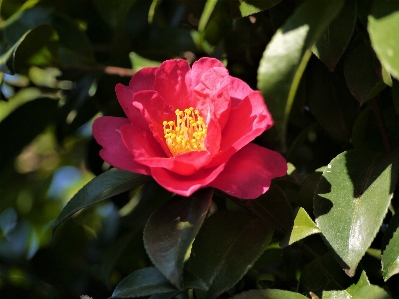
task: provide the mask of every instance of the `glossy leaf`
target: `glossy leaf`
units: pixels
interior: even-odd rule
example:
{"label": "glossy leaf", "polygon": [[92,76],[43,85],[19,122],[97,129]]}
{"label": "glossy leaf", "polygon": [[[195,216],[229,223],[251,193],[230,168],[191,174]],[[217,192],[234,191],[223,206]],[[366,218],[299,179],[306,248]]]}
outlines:
{"label": "glossy leaf", "polygon": [[231,4],[232,14],[233,18],[245,17],[268,9],[276,5],[282,1],[283,0],[229,0],[230,4]]}
{"label": "glossy leaf", "polygon": [[330,71],[334,71],[337,64],[347,47],[352,36],[357,17],[357,1],[346,1],[341,11],[336,18],[336,19],[331,22],[312,49],[313,53],[325,64]]}
{"label": "glossy leaf", "polygon": [[387,228],[384,233],[381,249],[384,251],[389,242],[392,238],[394,234],[399,228],[399,213],[395,213],[391,219]]}
{"label": "glossy leaf", "polygon": [[16,109],[0,122],[0,134],[1,138],[0,159],[0,169],[3,169],[7,164],[12,163],[14,158],[18,155],[23,148],[27,145],[51,123],[54,119],[55,112],[58,105],[58,101],[46,98],[40,98],[26,103]]}
{"label": "glossy leaf", "polygon": [[134,188],[143,184],[151,179],[149,176],[147,176],[130,172],[121,170],[114,168],[96,177],[92,180],[76,193],[63,209],[53,224],[52,231],[53,229],[53,234],[58,226],[65,220],[76,212],[95,203],[111,197],[115,195]]}
{"label": "glossy leaf", "polygon": [[157,268],[153,267],[149,267],[138,270],[132,273],[122,280],[118,285],[110,298],[132,298],[146,296],[154,294],[166,293],[171,292],[176,290],[162,274]]}
{"label": "glossy leaf", "polygon": [[399,21],[399,1],[395,0],[391,0],[387,1],[374,1],[372,9],[368,19],[368,24],[367,28],[370,35],[371,42],[374,50],[381,63],[385,68],[389,72],[397,79],[399,79],[399,40],[397,37],[397,28]]}
{"label": "glossy leaf", "polygon": [[160,207],[152,214],[148,221],[144,230],[144,241],[147,252],[153,262],[171,283],[180,288],[182,283],[183,267],[185,258],[203,222],[212,200],[212,189],[201,189],[189,197],[175,196]]}
{"label": "glossy leaf", "polygon": [[252,290],[241,293],[234,296],[229,299],[285,299],[303,299],[308,298],[300,294],[284,290],[274,289],[268,289],[264,290]]}
{"label": "glossy leaf", "polygon": [[28,31],[4,54],[0,56],[0,71],[10,74],[14,74],[17,72],[23,72],[26,67],[25,62],[41,48],[46,45],[50,38],[53,34],[53,30],[51,26],[45,24],[37,27]]}
{"label": "glossy leaf", "polygon": [[309,293],[310,291],[316,294],[321,297],[323,291],[330,290],[341,290],[346,288],[350,284],[351,280],[344,272],[331,254],[329,253],[321,257],[315,259],[306,265],[303,269],[300,279],[300,288],[302,291],[302,293]]}
{"label": "glossy leaf", "polygon": [[362,104],[369,100],[386,87],[381,78],[377,74],[377,70],[381,69],[379,67],[374,54],[368,42],[363,36],[354,41],[358,44],[352,48],[347,55],[344,64],[344,74],[349,89],[353,96]]}
{"label": "glossy leaf", "polygon": [[389,279],[391,276],[399,273],[399,228],[397,228],[397,229],[390,240],[383,253],[382,258],[382,267],[383,277],[385,281]]}
{"label": "glossy leaf", "polygon": [[291,232],[289,232],[281,242],[281,245],[283,248],[309,236],[313,234],[320,233],[321,231],[309,216],[304,209],[300,207],[297,210],[293,226]]}
{"label": "glossy leaf", "polygon": [[221,211],[210,216],[205,222],[196,238],[192,248],[191,255],[189,262],[189,270],[204,281],[209,287],[208,291],[196,291],[198,298],[215,298],[222,293],[226,291],[239,281],[262,253],[267,245],[270,241],[274,231],[273,227],[258,219],[253,218],[245,213],[229,211]]}
{"label": "glossy leaf", "polygon": [[311,48],[341,9],[344,3],[342,0],[332,2],[328,1],[315,1],[309,0],[304,2],[275,34],[263,54],[258,71],[258,88],[262,93],[273,116],[276,127],[280,134],[284,147],[286,142],[286,133],[289,116],[298,86],[308,61],[311,55]]}
{"label": "glossy leaf", "polygon": [[314,211],[318,227],[322,230],[322,234],[327,244],[337,256],[339,262],[348,275],[353,276],[360,260],[369,247],[380,227],[392,197],[397,177],[399,157],[397,153],[381,154],[369,151],[352,150],[340,154],[330,162],[323,173],[315,193],[314,204]]}

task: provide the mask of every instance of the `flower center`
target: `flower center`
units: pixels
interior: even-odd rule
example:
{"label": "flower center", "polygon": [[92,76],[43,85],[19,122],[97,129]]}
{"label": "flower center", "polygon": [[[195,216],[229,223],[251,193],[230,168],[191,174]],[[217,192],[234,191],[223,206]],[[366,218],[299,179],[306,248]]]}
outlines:
{"label": "flower center", "polygon": [[173,156],[190,151],[198,151],[206,149],[204,143],[207,131],[207,126],[200,115],[200,112],[191,107],[182,111],[178,109],[175,111],[176,117],[176,121],[163,121],[164,135],[168,147]]}

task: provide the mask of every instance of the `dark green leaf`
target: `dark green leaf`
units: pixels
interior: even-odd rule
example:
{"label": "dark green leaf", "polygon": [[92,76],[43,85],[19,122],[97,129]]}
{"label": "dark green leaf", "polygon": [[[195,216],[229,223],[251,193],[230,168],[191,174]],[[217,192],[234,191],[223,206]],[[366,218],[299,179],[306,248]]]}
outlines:
{"label": "dark green leaf", "polygon": [[151,177],[117,169],[114,168],[96,177],[92,180],[76,193],[63,209],[53,224],[52,231],[54,233],[59,224],[76,212],[86,207],[115,195],[134,188],[143,184],[152,178]]}
{"label": "dark green leaf", "polygon": [[385,281],[389,279],[392,275],[397,274],[399,273],[399,228],[397,228],[397,229],[390,240],[383,253],[382,258],[382,266],[383,276]]}
{"label": "dark green leaf", "polygon": [[111,27],[115,29],[122,24],[125,20],[130,10],[134,4],[138,0],[122,0],[116,1],[98,0],[94,0],[93,3],[95,7],[98,11],[101,16]]}
{"label": "dark green leaf", "polygon": [[284,234],[289,231],[293,223],[293,213],[292,208],[286,196],[282,190],[274,183],[272,183],[268,191],[264,194],[259,197],[255,200],[245,202],[249,204],[255,209],[259,212],[259,216],[264,220],[268,221],[273,224],[280,233]]}
{"label": "dark green leaf", "polygon": [[377,70],[380,71],[380,66],[379,66],[372,49],[368,43],[369,43],[363,36],[353,42],[358,44],[352,48],[347,55],[344,64],[344,73],[348,88],[355,98],[362,104],[369,100],[386,87],[381,78],[377,75]]}
{"label": "dark green leaf", "polygon": [[282,1],[283,0],[229,0],[229,1],[231,5],[232,14],[233,18],[245,17],[259,12],[270,8],[276,5]]}
{"label": "dark green leaf", "polygon": [[166,293],[171,292],[176,290],[160,272],[157,268],[153,267],[149,267],[138,270],[132,273],[122,280],[118,285],[114,291],[111,298],[132,298],[146,296],[154,294]]}
{"label": "dark green leaf", "polygon": [[192,248],[191,255],[189,262],[189,270],[204,281],[209,287],[209,291],[197,291],[198,298],[215,298],[238,282],[263,252],[266,246],[270,241],[273,234],[273,227],[262,221],[254,218],[244,213],[229,211],[221,211],[210,216],[205,222],[196,238]]}
{"label": "dark green leaf", "polygon": [[309,0],[304,2],[275,34],[263,54],[258,71],[258,87],[264,96],[271,112],[277,129],[279,131],[284,147],[286,142],[286,134],[288,119],[299,83],[308,61],[311,55],[311,48],[341,9],[344,3],[342,0],[336,1],[315,1]]}
{"label": "dark green leaf", "polygon": [[374,1],[367,28],[369,32],[372,45],[381,63],[387,71],[391,73],[394,78],[399,79],[399,40],[397,37],[397,28],[399,21],[399,1],[395,0],[391,0],[387,1]]}
{"label": "dark green leaf", "polygon": [[291,232],[289,232],[281,242],[281,245],[283,248],[309,236],[313,234],[320,233],[321,231],[309,216],[304,209],[300,207],[297,210],[293,226]]}
{"label": "dark green leaf", "polygon": [[346,288],[350,283],[350,279],[344,272],[331,254],[329,253],[321,257],[315,259],[304,267],[300,279],[300,288],[302,291],[302,293],[309,293],[310,291],[316,294],[321,297],[322,292],[328,290],[341,290]]}
{"label": "dark green leaf", "polygon": [[381,154],[369,151],[352,150],[340,154],[330,162],[323,173],[315,193],[314,204],[314,210],[317,225],[321,230],[326,242],[336,255],[337,259],[348,275],[354,275],[356,267],[370,245],[379,229],[391,200],[396,182],[399,158],[397,152],[389,154]]}
{"label": "dark green leaf", "polygon": [[394,104],[395,109],[397,114],[399,115],[399,81],[397,80],[393,80],[392,83],[392,92]]}
{"label": "dark green leaf", "polygon": [[0,123],[0,134],[1,138],[0,157],[0,169],[3,169],[8,163],[12,163],[15,156],[39,134],[54,120],[54,116],[58,105],[58,101],[46,98],[41,98],[39,99],[33,100],[17,108],[2,121]]}
{"label": "dark green leaf", "polygon": [[0,71],[5,73],[14,74],[17,72],[23,72],[26,67],[26,63],[29,58],[43,47],[48,42],[50,38],[53,34],[53,30],[51,26],[44,24],[30,30],[23,35],[6,53],[0,56]]}
{"label": "dark green leaf", "polygon": [[265,290],[252,290],[241,293],[234,296],[229,299],[303,299],[308,298],[300,294],[288,291],[275,289],[269,289]]}
{"label": "dark green leaf", "polygon": [[323,34],[314,46],[312,50],[315,55],[325,64],[330,71],[333,71],[338,62],[348,45],[353,33],[357,17],[357,1],[346,1],[341,11],[336,18],[326,29]]}
{"label": "dark green leaf", "polygon": [[334,73],[330,73],[321,63],[314,63],[309,66],[309,73],[307,77],[307,97],[309,108],[311,112],[317,120],[318,124],[336,140],[344,142],[348,142],[351,136],[352,130],[358,111],[359,104],[350,93],[344,81]]}
{"label": "dark green leaf", "polygon": [[381,250],[384,251],[389,242],[392,238],[394,234],[397,230],[399,227],[399,213],[395,213],[393,217],[391,219],[389,223],[388,227],[384,233],[384,236],[382,242]]}
{"label": "dark green leaf", "polygon": [[144,241],[147,252],[153,262],[169,281],[177,287],[181,288],[184,261],[193,241],[197,234],[202,224],[212,200],[212,189],[201,189],[189,197],[175,196],[160,207],[152,214],[145,227],[144,232]]}
{"label": "dark green leaf", "polygon": [[296,204],[299,206],[304,208],[307,213],[312,215],[313,213],[313,203],[314,191],[316,190],[317,186],[317,185],[322,174],[321,170],[313,173],[306,177],[306,178],[303,182],[298,194],[297,197],[298,198]]}
{"label": "dark green leaf", "polygon": [[353,284],[345,290],[333,291],[323,291],[322,299],[349,299],[353,298],[352,296],[363,287],[370,284],[366,275],[364,271],[363,271],[357,284]]}

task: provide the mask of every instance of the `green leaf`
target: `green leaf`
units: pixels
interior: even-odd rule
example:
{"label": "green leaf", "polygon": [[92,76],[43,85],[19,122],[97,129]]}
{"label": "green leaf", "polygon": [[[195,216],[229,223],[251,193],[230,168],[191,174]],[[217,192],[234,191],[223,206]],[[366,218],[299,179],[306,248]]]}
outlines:
{"label": "green leaf", "polygon": [[383,277],[386,282],[391,276],[392,276],[399,273],[399,228],[397,228],[397,229],[383,253],[382,258],[382,267]]}
{"label": "green leaf", "polygon": [[308,214],[313,214],[313,202],[314,192],[316,188],[322,174],[321,170],[316,172],[312,173],[306,177],[306,178],[303,182],[301,188],[298,193],[297,197],[297,201],[296,204],[301,207],[303,207]]}
{"label": "green leaf", "polygon": [[303,208],[299,207],[296,212],[294,223],[291,232],[287,234],[283,240],[281,241],[281,245],[283,248],[309,236],[313,234],[321,233],[321,231],[309,216]]}
{"label": "green leaf", "polygon": [[212,200],[212,188],[201,189],[189,197],[175,196],[160,207],[152,214],[147,223],[144,230],[144,243],[148,254],[154,264],[175,287],[181,288],[184,260],[203,222]]}
{"label": "green leaf", "polygon": [[286,133],[289,116],[298,86],[308,61],[311,55],[311,48],[341,9],[344,3],[342,0],[334,1],[315,1],[309,0],[304,2],[275,34],[263,54],[258,71],[258,88],[262,93],[273,116],[276,127],[280,134],[283,146],[285,147],[286,139]]}
{"label": "green leaf", "polygon": [[363,287],[369,285],[371,285],[370,284],[367,277],[365,272],[363,271],[357,284],[353,284],[345,290],[337,291],[323,291],[322,299],[349,299],[353,298],[353,295]]}
{"label": "green leaf", "polygon": [[0,71],[10,74],[14,74],[17,72],[22,73],[26,67],[26,63],[29,58],[34,54],[40,50],[48,42],[54,31],[53,31],[52,27],[46,24],[43,24],[26,32],[6,53],[0,56]]}
{"label": "green leaf", "polygon": [[399,155],[395,152],[388,154],[382,154],[369,151],[357,150],[351,150],[340,154],[330,162],[323,173],[315,193],[314,204],[314,213],[316,217],[316,222],[327,244],[336,255],[338,261],[349,276],[354,275],[356,267],[373,240],[381,225],[392,197],[397,178]]}
{"label": "green leaf", "polygon": [[315,259],[306,265],[303,269],[300,279],[300,289],[302,293],[306,293],[313,292],[320,297],[323,291],[330,290],[344,289],[350,284],[351,280],[344,272],[331,254],[327,252],[327,254],[321,257]]}
{"label": "green leaf", "polygon": [[229,0],[229,1],[231,5],[232,14],[233,18],[236,18],[245,17],[259,12],[270,8],[276,5],[282,1],[283,0]]}
{"label": "green leaf", "polygon": [[268,289],[266,290],[252,290],[241,293],[234,296],[229,299],[303,299],[308,298],[300,294],[284,290],[274,289]]}
{"label": "green leaf", "polygon": [[399,0],[389,0],[387,1],[374,1],[371,12],[368,18],[368,24],[367,28],[370,35],[372,46],[384,68],[397,79],[399,79],[399,40],[397,37],[397,30],[399,22]]}
{"label": "green leaf", "polygon": [[146,296],[154,294],[158,294],[171,292],[176,290],[162,274],[157,268],[153,267],[149,267],[138,270],[132,273],[122,280],[118,285],[110,298],[130,298]]}
{"label": "green leaf", "polygon": [[150,60],[143,57],[134,52],[132,52],[128,54],[134,71],[136,71],[136,72],[145,67],[156,67],[160,66],[161,62],[157,61]]}
{"label": "green leaf", "polygon": [[334,71],[335,68],[338,62],[348,45],[353,33],[357,17],[357,1],[346,1],[341,11],[336,18],[326,29],[323,34],[312,49],[313,53],[325,64],[330,71]]}
{"label": "green leaf", "polygon": [[386,87],[381,78],[377,74],[377,70],[380,70],[380,67],[376,61],[375,55],[373,51],[365,37],[361,36],[353,42],[357,45],[350,50],[349,49],[344,64],[344,73],[348,88],[354,97],[362,104],[369,100],[376,95]]}
{"label": "green leaf", "polygon": [[270,241],[274,230],[272,226],[258,219],[253,218],[245,213],[229,211],[222,211],[214,214],[205,220],[204,224],[196,238],[193,245],[189,262],[189,270],[204,281],[209,287],[209,291],[196,291],[198,298],[215,298],[238,282],[259,257],[263,252],[265,248]]}
{"label": "green leaf", "polygon": [[52,230],[53,234],[58,226],[69,217],[76,212],[84,208],[115,195],[134,188],[143,184],[151,179],[151,177],[114,168],[96,177],[92,180],[76,193],[63,209],[53,224]]}
{"label": "green leaf", "polygon": [[58,101],[46,98],[40,98],[26,103],[16,109],[0,122],[0,134],[1,138],[0,157],[0,169],[13,162],[13,160],[22,150],[26,146],[52,122],[58,105]]}
{"label": "green leaf", "polygon": [[134,4],[137,0],[121,0],[117,1],[99,0],[93,0],[93,4],[103,19],[105,21],[114,29],[124,24],[126,18],[129,12]]}
{"label": "green leaf", "polygon": [[359,104],[350,93],[342,76],[338,76],[334,73],[329,72],[321,63],[314,63],[309,66],[307,74],[307,94],[309,109],[316,119],[319,125],[335,139],[344,142],[348,142],[351,136],[353,126],[358,113],[358,108]]}
{"label": "green leaf", "polygon": [[162,0],[152,0],[152,1],[148,14],[148,23],[152,24],[154,16],[157,9],[162,2]]}
{"label": "green leaf", "polygon": [[198,26],[198,32],[203,32],[213,12],[218,1],[219,0],[207,0],[205,4],[205,6],[200,18]]}
{"label": "green leaf", "polygon": [[389,242],[392,238],[394,234],[397,230],[399,227],[399,212],[395,213],[389,222],[389,223],[388,227],[384,233],[384,234],[381,246],[381,250],[384,251]]}
{"label": "green leaf", "polygon": [[244,202],[252,206],[256,209],[260,218],[273,224],[278,231],[283,234],[289,231],[293,223],[293,212],[292,207],[284,193],[276,183],[272,183],[268,191],[264,194],[254,200]]}
{"label": "green leaf", "polygon": [[359,290],[359,291],[355,293],[352,299],[391,299],[391,298],[385,290],[375,285],[368,285],[363,287]]}

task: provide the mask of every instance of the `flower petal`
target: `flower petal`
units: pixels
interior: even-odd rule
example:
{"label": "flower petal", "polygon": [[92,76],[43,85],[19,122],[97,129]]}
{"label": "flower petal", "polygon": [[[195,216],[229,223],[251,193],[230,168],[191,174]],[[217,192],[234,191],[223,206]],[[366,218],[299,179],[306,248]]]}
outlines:
{"label": "flower petal", "polygon": [[162,63],[158,69],[156,74],[154,88],[161,96],[164,100],[166,104],[171,106],[175,109],[183,110],[190,107],[190,100],[192,97],[191,79],[190,74],[191,70],[188,62],[182,59],[176,60],[168,60]]}
{"label": "flower petal", "polygon": [[252,91],[245,99],[241,101],[237,107],[231,109],[228,121],[222,133],[222,138],[220,146],[220,151],[214,158],[207,167],[211,168],[226,162],[231,156],[262,133],[273,125],[273,121],[271,115],[267,109],[262,96],[259,91]]}
{"label": "flower petal", "polygon": [[285,159],[277,152],[259,146],[255,144],[249,143],[234,155],[230,159],[225,166],[224,170],[220,174],[214,181],[209,184],[211,186],[221,190],[232,196],[244,199],[252,199],[256,198],[267,191],[270,187],[271,179],[285,175],[287,171],[287,165]]}
{"label": "flower petal", "polygon": [[176,117],[175,113],[172,110],[173,108],[166,104],[161,96],[155,91],[144,90],[136,93],[133,98],[134,98],[133,106],[140,111],[142,116],[148,124],[148,126],[152,133],[154,137],[158,142],[167,154],[168,156],[172,156],[165,142],[163,126],[163,121],[167,121],[174,120]]}
{"label": "flower petal", "polygon": [[144,90],[154,90],[155,77],[158,70],[158,67],[148,67],[140,70],[132,77],[130,81],[129,86],[131,89],[133,94],[139,91]]}
{"label": "flower petal", "polygon": [[203,57],[193,63],[191,73],[192,86],[196,86],[201,82],[202,78],[203,75],[210,69],[216,67],[224,68],[222,62],[217,59],[213,58],[211,58]]}
{"label": "flower petal", "polygon": [[120,128],[125,125],[130,123],[128,119],[124,118],[107,116],[96,118],[93,124],[93,135],[96,140],[103,148],[100,152],[100,156],[108,163],[113,166],[120,169],[142,174],[150,175],[151,173],[149,168],[134,161],[133,157],[123,142],[121,137]]}
{"label": "flower petal", "polygon": [[239,79],[235,77],[230,77],[229,93],[231,98],[231,108],[236,107],[237,107],[240,102],[250,93],[253,91],[249,86],[249,85],[240,79]]}
{"label": "flower petal", "polygon": [[212,169],[202,169],[197,172],[193,175],[189,176],[184,176],[176,174],[162,168],[153,168],[151,169],[154,179],[162,186],[169,191],[183,196],[189,196],[202,187],[208,186],[208,184],[216,178],[223,169],[223,164],[217,167]]}
{"label": "flower petal", "polygon": [[180,175],[192,175],[209,162],[211,155],[206,151],[197,151],[189,152],[172,157],[168,157],[154,137],[144,130],[138,128],[130,124],[122,126],[121,131],[122,137],[125,144],[131,153],[135,161],[152,168],[157,167],[164,168]]}
{"label": "flower petal", "polygon": [[230,109],[230,100],[229,89],[230,77],[227,70],[223,67],[216,67],[208,70],[203,76],[199,84],[194,87],[195,97],[192,98],[195,102],[195,106],[201,113],[208,123],[210,121],[204,115],[217,118],[220,127],[222,130],[227,121]]}

